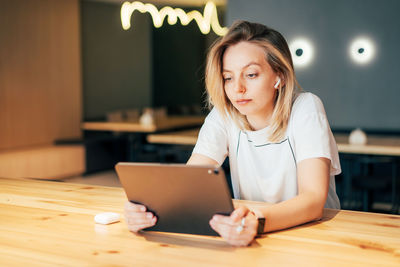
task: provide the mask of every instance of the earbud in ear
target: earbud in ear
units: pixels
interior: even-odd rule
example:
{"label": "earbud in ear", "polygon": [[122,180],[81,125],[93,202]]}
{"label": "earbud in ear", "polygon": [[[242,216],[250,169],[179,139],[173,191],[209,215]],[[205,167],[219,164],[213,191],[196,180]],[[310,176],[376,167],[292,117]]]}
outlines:
{"label": "earbud in ear", "polygon": [[281,81],[281,80],[278,76],[278,80],[274,86],[275,89],[278,89],[278,87]]}

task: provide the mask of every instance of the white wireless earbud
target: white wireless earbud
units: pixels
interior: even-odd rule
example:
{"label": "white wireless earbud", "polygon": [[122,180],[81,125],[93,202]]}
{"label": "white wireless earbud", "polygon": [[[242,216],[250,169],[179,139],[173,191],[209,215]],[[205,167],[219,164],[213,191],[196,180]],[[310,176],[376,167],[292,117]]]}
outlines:
{"label": "white wireless earbud", "polygon": [[280,83],[281,80],[278,76],[278,80],[274,86],[275,90],[276,88],[277,90]]}

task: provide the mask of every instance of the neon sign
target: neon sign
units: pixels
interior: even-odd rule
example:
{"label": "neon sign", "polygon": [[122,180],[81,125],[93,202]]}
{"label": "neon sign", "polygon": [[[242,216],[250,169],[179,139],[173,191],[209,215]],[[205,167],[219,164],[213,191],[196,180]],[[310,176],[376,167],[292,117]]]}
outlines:
{"label": "neon sign", "polygon": [[212,1],[207,2],[204,8],[203,15],[195,9],[187,13],[183,10],[179,8],[173,8],[166,6],[159,10],[152,4],[146,4],[136,1],[134,2],[124,2],[121,7],[121,22],[124,30],[128,30],[131,26],[131,19],[133,12],[137,10],[142,13],[146,13],[147,12],[151,14],[153,21],[154,27],[158,28],[162,26],[166,16],[169,24],[173,25],[177,23],[178,17],[182,25],[188,25],[194,18],[200,30],[204,34],[208,34],[211,28],[217,35],[221,36],[225,35],[228,30],[226,27],[221,27],[218,20],[216,5]]}

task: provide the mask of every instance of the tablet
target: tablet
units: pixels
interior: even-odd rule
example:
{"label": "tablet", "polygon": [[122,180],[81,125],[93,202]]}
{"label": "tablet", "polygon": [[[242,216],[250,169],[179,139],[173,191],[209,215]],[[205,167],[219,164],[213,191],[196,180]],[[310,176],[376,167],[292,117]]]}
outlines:
{"label": "tablet", "polygon": [[135,163],[121,163],[116,164],[116,171],[129,201],[145,205],[149,211],[153,212],[157,218],[157,222],[155,226],[145,229],[145,231],[156,231],[182,233],[217,236],[218,234],[210,227],[209,222],[214,214],[218,214],[229,215],[234,209],[228,186],[223,169],[219,167],[211,166],[197,166],[182,164]]}

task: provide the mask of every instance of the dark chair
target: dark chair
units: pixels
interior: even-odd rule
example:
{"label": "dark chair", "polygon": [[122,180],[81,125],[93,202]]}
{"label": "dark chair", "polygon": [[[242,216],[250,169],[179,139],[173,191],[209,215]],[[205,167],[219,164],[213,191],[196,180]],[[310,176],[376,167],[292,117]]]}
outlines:
{"label": "dark chair", "polygon": [[[391,201],[391,212],[397,213],[398,207],[398,198],[397,194],[398,190],[397,173],[398,165],[395,157],[380,156],[358,155],[351,164],[353,166],[351,178],[352,184],[352,189],[355,191],[361,192],[362,198],[362,211],[372,211],[372,205],[375,200],[375,198],[379,193],[382,197],[389,193]],[[356,195],[354,191],[351,195]]]}

